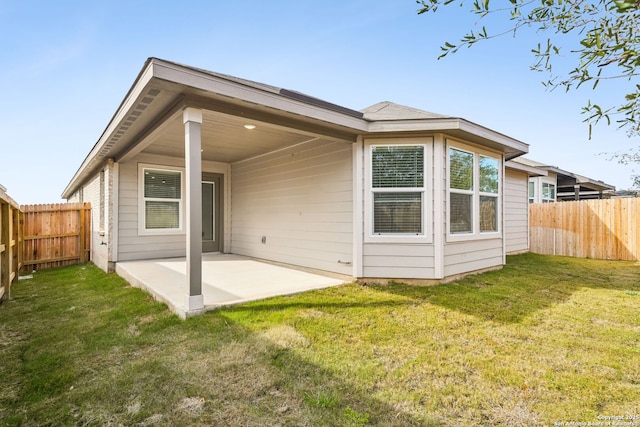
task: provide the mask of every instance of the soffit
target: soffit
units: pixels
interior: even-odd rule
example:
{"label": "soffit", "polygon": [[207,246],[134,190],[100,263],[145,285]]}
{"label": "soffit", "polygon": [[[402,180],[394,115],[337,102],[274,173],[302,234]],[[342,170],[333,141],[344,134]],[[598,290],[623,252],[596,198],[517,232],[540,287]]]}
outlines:
{"label": "soffit", "polygon": [[[232,163],[304,142],[318,137],[290,130],[282,129],[269,123],[251,120],[214,111],[203,110],[202,137],[202,159],[206,161],[214,161]],[[152,154],[156,154],[174,157],[184,157],[184,140],[185,130],[181,115],[170,120],[159,134],[142,152]],[[244,128],[244,124],[251,124],[257,127],[251,130]]]}

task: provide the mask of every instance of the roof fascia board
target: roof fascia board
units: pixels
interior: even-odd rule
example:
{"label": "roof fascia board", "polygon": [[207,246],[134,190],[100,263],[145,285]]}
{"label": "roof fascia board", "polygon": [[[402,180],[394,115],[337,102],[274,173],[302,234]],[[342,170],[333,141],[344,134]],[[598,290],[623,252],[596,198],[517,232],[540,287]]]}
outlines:
{"label": "roof fascia board", "polygon": [[493,142],[520,152],[523,154],[528,152],[528,144],[522,142],[463,119],[457,118],[444,118],[440,119],[400,120],[370,122],[368,132],[402,132],[421,131],[432,132],[461,131]]}
{"label": "roof fascia board", "polygon": [[551,166],[541,166],[541,168],[543,168],[558,175],[562,175],[573,178],[576,178],[574,174],[570,172],[557,168],[559,167]]}
{"label": "roof fascia board", "polygon": [[527,173],[530,176],[534,177],[544,176],[548,176],[548,172],[545,170],[539,169],[535,167],[512,161],[505,162],[505,167],[509,169],[515,170]]}
{"label": "roof fascia board", "polygon": [[227,97],[232,98],[278,110],[304,116],[342,126],[361,132],[366,131],[368,124],[366,120],[316,106],[271,92],[265,90],[244,85],[239,82],[229,80],[193,69],[157,59],[153,59],[151,63],[154,77],[171,82]]}
{"label": "roof fascia board", "polygon": [[90,171],[95,164],[101,161],[105,158],[109,157],[110,152],[101,157],[100,154],[104,146],[109,140],[112,134],[117,128],[118,124],[125,118],[139,96],[153,77],[152,68],[152,61],[147,61],[143,69],[134,83],[134,84],[126,96],[99,139],[87,156],[61,195],[64,200],[70,197],[82,180]]}

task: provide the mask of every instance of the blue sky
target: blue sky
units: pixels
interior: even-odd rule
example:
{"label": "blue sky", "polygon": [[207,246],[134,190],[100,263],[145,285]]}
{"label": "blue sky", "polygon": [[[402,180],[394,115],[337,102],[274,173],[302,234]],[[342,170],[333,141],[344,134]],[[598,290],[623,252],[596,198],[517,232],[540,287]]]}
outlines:
{"label": "blue sky", "polygon": [[[574,92],[546,91],[540,82],[546,77],[528,70],[533,60],[530,49],[547,36],[524,30],[515,38],[509,36],[473,47],[438,61],[439,47],[446,41],[457,41],[478,19],[456,5],[437,14],[417,15],[415,0],[231,1],[192,0],[188,2],[134,1],[0,1],[0,166],[0,182],[20,204],[58,202],[62,191],[101,134],[148,57],[152,56],[295,90],[357,110],[381,101],[390,101],[433,112],[462,117],[530,144],[529,158],[628,189],[634,166],[620,166],[605,154],[637,147],[639,142],[614,127],[597,126],[590,141],[580,110],[590,97],[604,105],[619,103],[620,82],[601,85],[596,93],[586,88]],[[496,22],[494,29],[507,28],[507,23]]]}

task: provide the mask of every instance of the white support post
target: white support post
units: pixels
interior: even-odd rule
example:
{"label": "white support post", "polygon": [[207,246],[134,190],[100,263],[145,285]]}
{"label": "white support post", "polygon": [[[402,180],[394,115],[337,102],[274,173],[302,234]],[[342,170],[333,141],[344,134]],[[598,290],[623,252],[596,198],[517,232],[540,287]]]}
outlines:
{"label": "white support post", "polygon": [[187,292],[185,296],[185,306],[187,314],[203,310],[204,306],[204,300],[202,292],[202,192],[201,187],[202,177],[201,140],[202,110],[188,107],[183,111],[183,120],[185,128],[185,133],[186,217],[186,266]]}

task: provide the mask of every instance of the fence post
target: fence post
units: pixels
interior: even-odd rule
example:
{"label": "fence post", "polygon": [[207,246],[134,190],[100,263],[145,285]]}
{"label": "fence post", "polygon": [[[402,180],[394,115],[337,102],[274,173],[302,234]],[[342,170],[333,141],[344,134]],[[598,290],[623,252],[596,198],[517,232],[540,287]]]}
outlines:
{"label": "fence post", "polygon": [[79,263],[83,263],[86,262],[85,243],[85,234],[86,230],[85,223],[85,208],[84,204],[80,207],[79,211],[80,219],[79,217],[80,222],[79,247]]}
{"label": "fence post", "polygon": [[9,220],[10,204],[1,199],[0,200],[0,298],[4,298],[5,293],[8,293],[10,285],[10,256],[9,258],[10,247]]}
{"label": "fence post", "polygon": [[7,195],[4,188],[0,185],[0,299],[9,299],[12,283],[18,279],[19,269],[21,265],[20,243],[22,239],[20,223],[21,212],[18,204]]}

